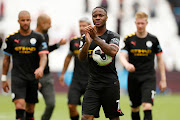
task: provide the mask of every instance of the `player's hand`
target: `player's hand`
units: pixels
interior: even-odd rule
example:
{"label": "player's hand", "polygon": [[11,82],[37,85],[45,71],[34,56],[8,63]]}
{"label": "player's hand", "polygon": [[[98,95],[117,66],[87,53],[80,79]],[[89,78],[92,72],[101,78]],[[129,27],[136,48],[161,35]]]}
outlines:
{"label": "player's hand", "polygon": [[126,70],[130,72],[135,72],[135,68],[134,65],[129,63],[129,64],[125,66]]}
{"label": "player's hand", "polygon": [[85,34],[85,37],[86,43],[91,44],[92,40],[92,39],[87,31]]}
{"label": "player's hand", "polygon": [[2,84],[3,89],[7,94],[9,90],[9,86],[7,81],[3,81]]}
{"label": "player's hand", "polygon": [[159,89],[160,87],[161,92],[164,92],[167,87],[167,84],[166,80],[161,80],[159,84]]}
{"label": "player's hand", "polygon": [[44,69],[41,67],[40,67],[36,69],[34,73],[35,74],[35,78],[38,79],[43,77],[43,73]]}
{"label": "player's hand", "polygon": [[85,26],[85,30],[88,34],[89,32],[90,37],[93,39],[95,39],[97,36],[97,32],[95,26],[94,27],[90,25],[86,27]]}
{"label": "player's hand", "polygon": [[61,86],[64,86],[65,85],[64,80],[64,74],[61,74],[60,78],[59,76],[59,82]]}
{"label": "player's hand", "polygon": [[62,38],[59,43],[59,45],[62,45],[66,44],[66,39],[64,38]]}

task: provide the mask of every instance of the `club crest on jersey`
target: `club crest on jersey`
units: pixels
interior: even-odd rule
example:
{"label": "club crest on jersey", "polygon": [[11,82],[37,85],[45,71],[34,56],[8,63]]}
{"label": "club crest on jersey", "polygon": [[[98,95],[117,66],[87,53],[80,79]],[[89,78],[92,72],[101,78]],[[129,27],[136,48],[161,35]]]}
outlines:
{"label": "club crest on jersey", "polygon": [[7,48],[7,44],[5,43],[4,42],[2,46],[4,50],[5,49]]}
{"label": "club crest on jersey", "polygon": [[152,42],[151,41],[147,41],[146,44],[147,47],[150,48],[152,47]]}
{"label": "club crest on jersey", "polygon": [[30,41],[31,44],[34,45],[36,44],[37,40],[35,38],[31,38]]}

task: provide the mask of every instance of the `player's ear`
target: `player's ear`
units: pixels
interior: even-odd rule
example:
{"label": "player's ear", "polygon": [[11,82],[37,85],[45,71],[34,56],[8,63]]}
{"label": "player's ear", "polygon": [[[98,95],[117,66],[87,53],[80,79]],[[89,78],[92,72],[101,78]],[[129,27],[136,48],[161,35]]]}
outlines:
{"label": "player's ear", "polygon": [[134,23],[136,24],[138,22],[135,21]]}

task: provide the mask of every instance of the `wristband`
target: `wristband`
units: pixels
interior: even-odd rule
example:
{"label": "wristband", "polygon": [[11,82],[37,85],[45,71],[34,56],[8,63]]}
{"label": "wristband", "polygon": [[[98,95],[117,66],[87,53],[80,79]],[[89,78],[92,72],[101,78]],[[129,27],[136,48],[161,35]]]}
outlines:
{"label": "wristband", "polygon": [[58,44],[57,42],[56,47],[59,48],[60,46],[59,42]]}
{"label": "wristband", "polygon": [[7,75],[2,75],[1,77],[1,81],[7,81]]}

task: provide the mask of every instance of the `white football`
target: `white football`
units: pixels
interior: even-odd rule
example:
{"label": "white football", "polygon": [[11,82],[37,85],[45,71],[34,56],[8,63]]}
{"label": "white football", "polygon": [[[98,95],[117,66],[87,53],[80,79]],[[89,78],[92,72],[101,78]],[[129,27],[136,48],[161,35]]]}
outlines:
{"label": "white football", "polygon": [[112,61],[112,57],[107,55],[103,52],[99,46],[97,46],[93,51],[92,57],[94,61],[96,61],[99,66],[105,66],[111,63]]}

